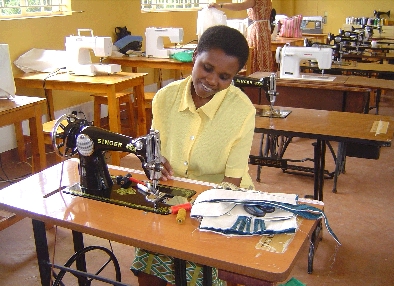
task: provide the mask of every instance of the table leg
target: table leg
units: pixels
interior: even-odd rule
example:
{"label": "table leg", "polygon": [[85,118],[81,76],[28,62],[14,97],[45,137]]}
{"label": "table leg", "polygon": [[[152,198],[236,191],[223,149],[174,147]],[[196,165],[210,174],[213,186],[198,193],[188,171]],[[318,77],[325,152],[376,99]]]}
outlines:
{"label": "table leg", "polygon": [[25,162],[27,161],[25,144],[24,137],[23,133],[22,122],[15,122],[14,125],[16,137],[17,146],[19,159],[21,162]]}
{"label": "table leg", "polygon": [[51,268],[49,264],[49,254],[47,240],[45,227],[45,223],[34,219],[32,221],[36,250],[39,269],[41,281],[41,286],[49,286],[51,281]]}
{"label": "table leg", "polygon": [[29,119],[29,124],[31,141],[32,151],[33,172],[35,173],[43,170],[47,167],[46,162],[46,157],[44,139],[42,120],[41,118],[42,114],[40,104],[35,107],[35,117]]}
{"label": "table leg", "polygon": [[45,96],[47,100],[47,109],[49,120],[47,121],[51,121],[55,119],[54,111],[53,94],[53,93],[51,89],[45,89]]}
{"label": "table leg", "polygon": [[212,268],[208,266],[203,266],[203,284],[204,286],[208,286],[212,285]]}
{"label": "table leg", "polygon": [[325,140],[318,139],[316,143],[314,145],[314,194],[313,199],[323,201],[323,196],[324,178],[325,158],[326,148],[326,144]]}
{"label": "table leg", "polygon": [[337,156],[336,160],[335,165],[334,177],[333,188],[332,192],[335,193],[337,192],[337,183],[339,174],[344,172],[344,167],[346,155],[346,143],[342,142],[339,142],[338,147]]}
{"label": "table leg", "polygon": [[175,285],[180,286],[185,286],[187,285],[186,272],[186,263],[184,260],[176,258],[174,258],[175,277]]}
{"label": "table leg", "polygon": [[[84,249],[83,234],[77,231],[72,231],[73,236],[74,250],[76,253]],[[77,270],[81,271],[86,273],[87,271],[86,264],[85,255],[79,255],[76,259],[76,264]],[[83,277],[79,277],[78,280],[78,284],[81,286],[85,285],[86,279]]]}

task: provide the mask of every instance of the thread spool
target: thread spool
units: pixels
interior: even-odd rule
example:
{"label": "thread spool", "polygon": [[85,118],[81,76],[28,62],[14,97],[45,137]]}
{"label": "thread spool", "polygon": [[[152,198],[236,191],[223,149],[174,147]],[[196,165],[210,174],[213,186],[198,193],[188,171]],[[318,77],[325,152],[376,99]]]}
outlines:
{"label": "thread spool", "polygon": [[176,220],[178,224],[183,224],[186,218],[186,210],[184,208],[180,208],[182,209],[179,209],[176,217]]}

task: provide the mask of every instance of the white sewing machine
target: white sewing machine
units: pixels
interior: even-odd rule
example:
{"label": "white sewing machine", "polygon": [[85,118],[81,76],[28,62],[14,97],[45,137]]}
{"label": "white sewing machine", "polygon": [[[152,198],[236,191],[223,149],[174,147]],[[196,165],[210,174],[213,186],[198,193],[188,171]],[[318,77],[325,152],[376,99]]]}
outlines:
{"label": "white sewing machine", "polygon": [[310,47],[299,47],[289,46],[288,44],[283,47],[278,47],[276,51],[276,62],[280,64],[280,78],[302,79],[304,78],[322,80],[327,80],[331,81],[335,79],[335,77],[311,76],[300,76],[300,64],[301,60],[316,60],[318,64],[319,69],[321,69],[323,74],[324,69],[330,69],[332,61],[332,48]]}
{"label": "white sewing machine", "polygon": [[183,28],[162,28],[148,27],[145,32],[146,40],[146,50],[145,48],[146,57],[169,58],[171,54],[180,50],[178,49],[172,49],[164,48],[163,37],[169,37],[171,43],[179,43],[183,42],[183,38],[184,34]]}
{"label": "white sewing machine", "polygon": [[[93,36],[93,30],[89,29],[78,29],[78,36],[70,36],[66,37],[66,53],[68,57],[68,63],[67,69],[70,74],[80,75],[93,76],[99,73],[110,74],[116,73],[121,71],[121,66],[117,64],[101,64],[102,58],[110,56],[112,52],[113,43],[111,37],[98,37]],[[93,50],[95,56],[100,57],[100,64],[93,64],[91,60],[90,50]],[[91,32],[91,36],[81,36],[81,32],[86,31]]]}

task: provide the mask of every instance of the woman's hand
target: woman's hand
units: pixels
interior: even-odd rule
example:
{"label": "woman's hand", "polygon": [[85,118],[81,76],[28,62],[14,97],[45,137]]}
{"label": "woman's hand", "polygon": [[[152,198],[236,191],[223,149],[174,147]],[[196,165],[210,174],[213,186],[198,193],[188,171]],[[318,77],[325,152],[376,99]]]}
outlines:
{"label": "woman's hand", "polygon": [[166,158],[162,156],[161,160],[163,168],[161,173],[162,173],[160,180],[165,181],[172,179],[173,174],[173,170],[170,164]]}

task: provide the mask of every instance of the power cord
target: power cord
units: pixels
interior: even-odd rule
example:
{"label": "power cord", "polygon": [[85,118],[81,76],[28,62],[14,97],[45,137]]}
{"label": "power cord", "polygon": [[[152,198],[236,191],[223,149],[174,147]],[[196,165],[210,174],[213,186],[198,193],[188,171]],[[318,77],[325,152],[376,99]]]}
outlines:
{"label": "power cord", "polygon": [[46,89],[46,81],[47,79],[56,75],[59,74],[60,71],[64,69],[66,69],[66,67],[61,67],[50,73],[44,78],[43,82],[43,86],[45,97],[47,101],[47,106],[49,121],[53,120],[52,116],[51,115],[51,111],[48,99],[48,97],[45,91]]}

